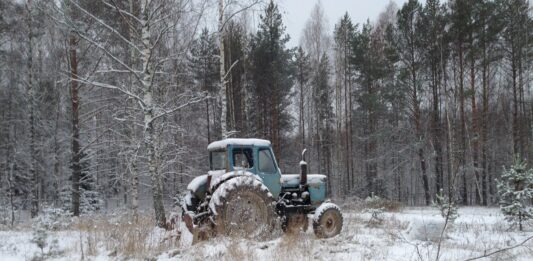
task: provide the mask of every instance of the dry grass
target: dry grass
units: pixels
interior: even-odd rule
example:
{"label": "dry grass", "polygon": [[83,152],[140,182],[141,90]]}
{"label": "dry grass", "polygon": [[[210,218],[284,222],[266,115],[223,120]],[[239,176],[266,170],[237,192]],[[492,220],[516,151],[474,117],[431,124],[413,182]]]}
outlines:
{"label": "dry grass", "polygon": [[369,209],[383,209],[384,211],[391,212],[399,212],[405,207],[402,203],[398,201],[375,197],[374,199],[368,200],[368,199],[364,201],[363,207]]}
{"label": "dry grass", "polygon": [[276,260],[308,260],[313,259],[313,249],[316,249],[316,245],[317,243],[315,238],[301,232],[299,233],[290,233],[286,234],[281,238],[279,243],[275,249],[274,248],[275,256],[274,254]]}
{"label": "dry grass", "polygon": [[139,219],[135,222],[130,215],[125,214],[113,217],[99,215],[88,217],[83,217],[78,220],[72,225],[72,229],[80,231],[80,251],[87,256],[94,256],[103,250],[110,256],[121,256],[129,258],[146,258],[153,257],[165,251],[178,247],[179,242],[175,236],[171,232],[156,228],[154,218],[150,215],[140,215]]}
{"label": "dry grass", "polygon": [[230,239],[226,245],[226,251],[223,260],[232,261],[237,261],[244,260],[242,261],[254,260],[258,260],[258,258],[253,250],[249,248],[253,246],[251,246],[247,244],[241,240],[235,239]]}

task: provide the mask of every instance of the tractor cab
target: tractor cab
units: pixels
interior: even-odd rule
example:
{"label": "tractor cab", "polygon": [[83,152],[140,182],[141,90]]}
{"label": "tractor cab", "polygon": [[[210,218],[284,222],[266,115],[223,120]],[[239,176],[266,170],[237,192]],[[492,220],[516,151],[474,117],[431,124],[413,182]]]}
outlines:
{"label": "tractor cab", "polygon": [[251,173],[260,177],[264,184],[276,199],[281,191],[281,173],[273,153],[270,142],[266,140],[256,139],[226,139],[224,140],[211,143],[208,147],[210,164],[210,169],[214,174],[218,171],[222,171],[226,173],[231,172],[246,172]]}

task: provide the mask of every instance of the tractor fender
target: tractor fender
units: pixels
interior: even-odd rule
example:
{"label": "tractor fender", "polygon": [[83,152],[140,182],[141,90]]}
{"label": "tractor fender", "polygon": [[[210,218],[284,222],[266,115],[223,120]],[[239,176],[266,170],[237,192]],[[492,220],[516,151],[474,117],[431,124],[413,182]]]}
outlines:
{"label": "tractor fender", "polygon": [[238,170],[240,171],[235,171],[229,172],[220,176],[213,181],[211,182],[210,191],[213,192],[222,184],[227,181],[236,177],[247,176],[252,177],[257,180],[263,183],[263,180],[258,176],[250,172],[244,171]]}
{"label": "tractor fender", "polygon": [[[188,184],[187,189],[192,194],[197,198],[200,199],[204,199],[208,189],[207,185],[208,175],[209,174],[205,174],[196,177]],[[212,176],[212,180],[216,179],[226,173],[224,170],[219,170],[215,171],[209,171],[208,173]]]}

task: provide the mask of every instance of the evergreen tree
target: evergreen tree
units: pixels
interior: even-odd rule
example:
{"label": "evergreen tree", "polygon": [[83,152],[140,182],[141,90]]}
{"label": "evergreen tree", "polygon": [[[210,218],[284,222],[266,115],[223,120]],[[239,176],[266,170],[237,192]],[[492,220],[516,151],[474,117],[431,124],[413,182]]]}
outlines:
{"label": "evergreen tree", "polygon": [[[320,164],[319,172],[324,174],[332,179],[331,174],[332,167],[331,154],[332,149],[331,144],[333,143],[332,138],[331,131],[333,128],[333,112],[331,96],[330,77],[330,68],[329,61],[326,54],[324,53],[321,58],[313,79],[313,99],[315,106],[316,122],[316,126]],[[327,191],[331,193],[331,182],[328,182],[328,187]]]}
{"label": "evergreen tree", "polygon": [[521,232],[523,229],[523,222],[529,219],[533,218],[533,210],[530,206],[531,199],[533,198],[533,169],[527,169],[527,165],[525,161],[517,158],[509,170],[504,170],[500,180],[498,180],[498,184],[497,186],[500,199],[500,206],[501,210],[506,217],[506,220],[514,225],[518,225]]}
{"label": "evergreen tree", "polygon": [[245,53],[245,47],[247,43],[246,34],[242,25],[231,20],[225,27],[224,41],[225,53],[225,66],[227,69],[226,88],[226,94],[228,98],[227,103],[227,119],[226,119],[228,130],[234,131],[239,137],[247,136],[246,130],[245,89],[245,64],[246,60]]}
{"label": "evergreen tree", "polygon": [[439,0],[428,0],[421,14],[421,23],[418,25],[421,32],[421,44],[426,47],[422,49],[423,60],[423,64],[429,77],[427,81],[431,95],[431,138],[434,148],[434,157],[435,183],[436,191],[440,192],[444,185],[444,165],[443,134],[443,129],[441,121],[441,103],[440,94],[442,91],[444,72],[443,64],[447,56],[445,28],[447,24],[447,20],[445,14],[445,8],[441,5]]}
{"label": "evergreen tree", "polygon": [[340,159],[339,166],[344,174],[341,178],[342,190],[348,191],[354,179],[352,161],[352,130],[351,125],[352,97],[353,69],[349,59],[353,56],[351,46],[355,36],[357,25],[354,26],[347,12],[336,25],[334,30],[335,52],[335,95],[335,101],[338,136],[338,144],[340,147],[336,149],[337,153],[336,158]]}
{"label": "evergreen tree", "polygon": [[261,21],[257,32],[252,38],[250,49],[250,66],[252,81],[251,90],[250,115],[252,123],[252,133],[255,137],[268,138],[273,144],[273,148],[276,155],[280,155],[282,137],[286,131],[291,129],[291,117],[288,111],[288,107],[290,103],[291,88],[293,84],[292,71],[292,51],[284,47],[289,40],[289,36],[285,34],[285,27],[283,24],[281,15],[276,4],[272,0],[260,17]]}
{"label": "evergreen tree", "polygon": [[355,106],[353,118],[361,118],[360,123],[353,126],[361,126],[359,130],[364,138],[363,147],[364,169],[366,182],[365,191],[365,197],[369,196],[373,193],[378,196],[384,196],[383,182],[380,178],[378,171],[378,162],[379,136],[383,130],[379,128],[379,121],[385,109],[385,105],[383,99],[384,78],[386,78],[389,70],[389,62],[386,55],[387,51],[386,45],[382,37],[375,35],[373,26],[368,21],[356,35],[352,44],[353,55],[350,62],[356,74],[356,80],[359,85],[359,89],[355,92],[354,96],[359,106]]}
{"label": "evergreen tree", "polygon": [[[190,56],[188,57],[189,65],[193,78],[196,84],[201,90],[205,91],[207,96],[212,96],[216,95],[219,81],[219,62],[217,57],[218,53],[218,48],[216,44],[216,39],[215,35],[211,34],[207,28],[204,28],[201,33],[198,39],[195,40],[192,45]],[[215,116],[211,117],[214,110],[213,102],[209,98],[205,100],[206,111],[207,135],[208,144],[212,141],[211,134],[211,120],[216,118]]]}
{"label": "evergreen tree", "polygon": [[306,145],[306,136],[305,119],[306,93],[309,88],[308,83],[310,79],[311,71],[310,57],[300,46],[295,55],[295,60],[294,64],[295,68],[295,79],[297,83],[298,103],[299,126],[299,130],[301,138],[301,150],[305,149]]}
{"label": "evergreen tree", "polygon": [[398,25],[397,49],[402,61],[401,72],[403,83],[407,86],[409,91],[407,94],[410,101],[410,116],[415,132],[415,145],[419,162],[426,205],[429,205],[431,201],[431,195],[429,189],[429,180],[427,172],[427,166],[424,153],[425,143],[423,132],[421,109],[422,86],[421,81],[421,67],[422,63],[421,46],[421,36],[420,32],[422,5],[416,0],[411,0],[398,11],[397,27]]}

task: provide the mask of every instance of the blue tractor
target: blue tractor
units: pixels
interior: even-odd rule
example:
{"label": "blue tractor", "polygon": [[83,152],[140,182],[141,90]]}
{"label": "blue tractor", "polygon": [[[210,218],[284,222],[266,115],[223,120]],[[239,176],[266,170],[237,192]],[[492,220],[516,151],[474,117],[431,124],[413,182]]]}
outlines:
{"label": "blue tractor", "polygon": [[226,139],[212,143],[208,145],[210,169],[208,174],[197,177],[189,184],[181,206],[183,211],[182,218],[190,232],[194,235],[196,240],[200,240],[216,235],[236,235],[248,238],[267,238],[276,228],[279,223],[284,231],[288,232],[307,229],[309,223],[308,216],[313,213],[312,223],[315,235],[320,238],[327,238],[332,237],[340,233],[343,223],[343,218],[339,208],[334,204],[326,201],[326,176],[317,174],[307,174],[307,164],[305,160],[305,149],[302,153],[301,173],[282,175],[273,153],[271,144],[268,140],[254,139]]}

